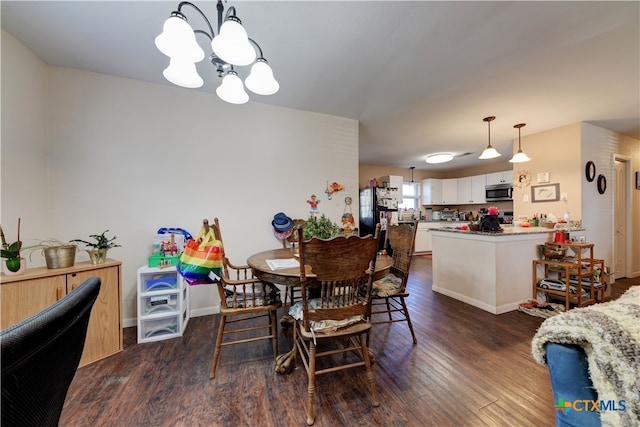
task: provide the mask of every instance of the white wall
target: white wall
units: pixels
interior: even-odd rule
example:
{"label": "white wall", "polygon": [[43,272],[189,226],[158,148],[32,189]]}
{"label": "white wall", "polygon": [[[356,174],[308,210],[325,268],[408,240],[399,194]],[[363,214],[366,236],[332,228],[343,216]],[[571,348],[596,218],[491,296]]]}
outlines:
{"label": "white wall", "polygon": [[[123,247],[110,250],[109,256],[123,261],[123,316],[127,326],[133,324],[136,313],[136,269],[146,263],[155,231],[161,227],[182,227],[196,234],[204,218],[220,218],[227,254],[233,262],[241,264],[253,253],[280,246],[269,224],[276,212],[283,211],[292,217],[307,218],[310,209],[306,201],[313,192],[321,199],[319,210],[338,222],[344,210],[344,196],[357,193],[358,167],[358,122],[353,120],[270,106],[253,101],[241,106],[227,104],[212,94],[146,83],[77,70],[45,67],[49,89],[27,105],[31,111],[39,103],[47,106],[46,122],[39,124],[41,138],[22,138],[30,132],[25,125],[5,136],[4,123],[8,116],[3,108],[2,180],[3,222],[34,208],[32,203],[25,205],[21,189],[5,186],[6,175],[4,165],[19,161],[21,150],[42,152],[43,143],[49,153],[28,159],[30,169],[50,171],[50,184],[41,184],[41,175],[23,177],[29,188],[41,185],[35,209],[43,213],[49,224],[46,237],[24,227],[24,238],[56,237],[64,240],[83,237],[109,229]],[[4,76],[4,63],[23,62],[16,70],[27,74],[43,68],[42,64],[24,63],[23,58],[33,55],[3,33],[3,88],[13,85],[28,86],[29,80],[18,74]],[[191,314],[207,314],[218,309],[217,293],[211,284],[191,288]],[[2,95],[3,105],[21,106],[25,101],[19,91]],[[341,182],[347,191],[334,194],[330,202],[324,193],[327,182]],[[83,251],[76,261],[89,259]]]}
{"label": "white wall", "polygon": [[25,49],[10,35],[2,29],[1,96],[1,146],[0,150],[1,164],[1,196],[0,209],[1,221],[7,240],[12,242],[17,240],[17,220],[21,218],[21,240],[31,239],[36,237],[45,238],[50,235],[49,196],[48,188],[49,178],[47,159],[48,148],[46,123],[47,103],[42,101],[46,98],[47,88],[47,67],[33,54]]}
{"label": "white wall", "polygon": [[[594,248],[596,257],[605,260],[605,266],[613,267],[613,243],[614,233],[613,210],[614,190],[613,186],[614,178],[614,155],[617,151],[618,138],[616,133],[587,123],[581,123],[581,164],[585,166],[588,161],[593,161],[596,166],[596,177],[592,182],[588,182],[583,167],[581,171],[582,191],[582,219],[588,241],[592,241],[596,243]],[[599,193],[597,187],[597,179],[600,174],[604,175],[608,184],[604,194]]]}

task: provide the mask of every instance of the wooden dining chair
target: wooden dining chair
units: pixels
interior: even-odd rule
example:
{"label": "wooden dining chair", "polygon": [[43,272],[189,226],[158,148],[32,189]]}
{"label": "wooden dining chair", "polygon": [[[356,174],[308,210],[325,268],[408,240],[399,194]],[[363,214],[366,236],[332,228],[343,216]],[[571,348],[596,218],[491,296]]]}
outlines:
{"label": "wooden dining chair", "polygon": [[418,344],[406,302],[410,294],[406,289],[412,258],[417,227],[417,222],[410,224],[405,223],[387,227],[384,247],[393,260],[393,264],[389,273],[384,277],[374,282],[371,293],[371,309],[370,316],[372,325],[385,323],[406,322],[410,330],[413,340],[413,345]]}
{"label": "wooden dining chair", "polygon": [[[300,229],[301,230],[305,227],[306,221],[302,219],[293,219],[294,226],[294,230],[288,238],[282,240],[283,248],[286,248],[288,242],[290,245],[297,244],[298,239],[297,235],[296,230]],[[286,306],[288,303],[293,304],[301,299],[301,289],[298,287],[288,286],[285,291],[284,305]]]}
{"label": "wooden dining chair", "polygon": [[[278,355],[278,346],[277,311],[282,305],[278,289],[273,284],[265,283],[254,277],[249,266],[237,266],[232,264],[224,252],[222,270],[220,275],[221,279],[217,284],[220,300],[220,319],[215,347],[214,351],[210,379],[215,378],[217,365],[222,346],[241,344],[255,341],[270,339],[273,347],[274,361]],[[213,226],[215,237],[222,242],[222,238],[218,218],[215,218]],[[254,319],[261,319],[266,318],[267,322],[256,323]],[[254,331],[264,331],[257,336]],[[225,335],[230,337],[225,339]]]}
{"label": "wooden dining chair", "polygon": [[[363,373],[370,385],[374,407],[380,406],[367,346],[367,334],[371,326],[367,316],[369,303],[368,298],[372,283],[375,266],[379,232],[379,226],[375,234],[364,237],[351,236],[347,237],[341,236],[326,240],[315,238],[305,242],[300,232],[298,238],[300,249],[300,276],[303,299],[290,308],[289,314],[297,321],[294,328],[294,361],[298,353],[308,375],[308,389],[307,424],[312,425],[315,420],[314,411],[315,379],[317,375],[335,372],[339,370],[361,367],[365,368]],[[313,287],[313,294],[320,297],[308,298],[307,287]],[[363,287],[367,290],[362,297],[360,291]],[[334,357],[341,354],[345,357]]]}

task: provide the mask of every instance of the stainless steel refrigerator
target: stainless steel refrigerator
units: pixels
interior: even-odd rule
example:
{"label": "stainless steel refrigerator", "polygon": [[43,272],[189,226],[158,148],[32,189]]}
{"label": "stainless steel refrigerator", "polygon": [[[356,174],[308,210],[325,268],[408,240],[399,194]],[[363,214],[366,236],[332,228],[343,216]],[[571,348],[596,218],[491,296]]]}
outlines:
{"label": "stainless steel refrigerator", "polygon": [[384,242],[384,235],[386,231],[386,225],[392,222],[393,217],[397,222],[398,202],[398,190],[395,188],[370,187],[361,189],[359,199],[359,235],[364,236],[375,233],[376,224],[381,224],[381,229],[379,249],[382,249]]}

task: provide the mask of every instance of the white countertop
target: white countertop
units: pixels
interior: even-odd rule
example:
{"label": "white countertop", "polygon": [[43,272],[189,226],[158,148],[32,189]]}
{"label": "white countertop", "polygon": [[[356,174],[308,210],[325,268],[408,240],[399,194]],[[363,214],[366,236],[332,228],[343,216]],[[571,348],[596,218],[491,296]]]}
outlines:
{"label": "white countertop", "polygon": [[[525,227],[506,225],[501,225],[502,230],[501,232],[479,231],[464,230],[456,229],[456,226],[452,224],[449,228],[449,226],[434,228],[433,231],[439,231],[455,233],[469,234],[489,236],[525,235],[526,234],[542,234],[554,232],[554,229],[545,227]],[[577,231],[584,231],[584,229],[574,229],[570,232]]]}

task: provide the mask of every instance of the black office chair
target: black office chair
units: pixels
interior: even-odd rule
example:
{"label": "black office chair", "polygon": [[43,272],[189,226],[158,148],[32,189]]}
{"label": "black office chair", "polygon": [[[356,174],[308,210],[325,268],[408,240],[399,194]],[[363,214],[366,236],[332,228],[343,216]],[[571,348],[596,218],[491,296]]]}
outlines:
{"label": "black office chair", "polygon": [[91,277],[67,295],[44,310],[0,332],[1,362],[1,423],[2,427],[17,426],[57,426],[68,390],[79,364],[83,350],[91,310],[100,290],[101,282],[98,277]]}

